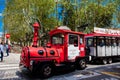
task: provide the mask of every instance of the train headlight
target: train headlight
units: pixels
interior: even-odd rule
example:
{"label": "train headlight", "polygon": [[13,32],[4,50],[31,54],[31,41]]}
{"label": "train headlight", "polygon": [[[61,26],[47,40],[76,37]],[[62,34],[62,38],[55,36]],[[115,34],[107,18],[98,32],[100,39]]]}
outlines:
{"label": "train headlight", "polygon": [[52,49],[50,52],[51,55],[54,55],[55,53]]}
{"label": "train headlight", "polygon": [[43,50],[40,50],[39,49],[38,54],[43,55],[44,53],[44,51]]}

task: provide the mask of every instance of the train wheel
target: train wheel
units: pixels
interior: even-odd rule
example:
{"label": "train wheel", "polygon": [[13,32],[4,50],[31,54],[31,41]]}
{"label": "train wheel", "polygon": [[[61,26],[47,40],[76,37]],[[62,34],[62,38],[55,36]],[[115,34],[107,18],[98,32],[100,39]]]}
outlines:
{"label": "train wheel", "polygon": [[112,63],[112,59],[110,57],[108,60],[109,65],[110,64]]}
{"label": "train wheel", "polygon": [[78,60],[77,63],[77,69],[85,69],[86,67],[86,62],[83,58],[83,60]]}
{"label": "train wheel", "polygon": [[107,59],[103,59],[102,61],[105,66],[107,63]]}
{"label": "train wheel", "polygon": [[41,69],[40,74],[41,72],[41,77],[43,78],[47,78],[51,76],[52,76],[53,72],[53,69],[51,65],[49,64],[44,64]]}

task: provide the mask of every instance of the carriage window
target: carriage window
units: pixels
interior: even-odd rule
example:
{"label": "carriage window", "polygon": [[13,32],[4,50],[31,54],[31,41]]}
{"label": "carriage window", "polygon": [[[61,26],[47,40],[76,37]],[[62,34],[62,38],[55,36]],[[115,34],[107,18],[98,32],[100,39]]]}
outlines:
{"label": "carriage window", "polygon": [[91,47],[94,46],[94,42],[93,38],[87,38],[87,44],[86,42],[87,46]]}
{"label": "carriage window", "polygon": [[69,44],[74,44],[72,45],[76,44],[77,47],[78,45],[78,36],[76,35],[69,35]]}
{"label": "carriage window", "polygon": [[57,35],[53,35],[52,38],[52,44],[63,44],[64,42],[64,35],[62,34],[55,34]]}
{"label": "carriage window", "polygon": [[120,46],[120,38],[117,38],[117,46]]}
{"label": "carriage window", "polygon": [[105,43],[106,46],[111,46],[111,38],[110,37],[106,37],[105,41],[106,45]]}
{"label": "carriage window", "polygon": [[116,38],[112,38],[112,46],[117,46],[116,40],[117,42]]}
{"label": "carriage window", "polygon": [[98,38],[97,39],[97,45],[100,46],[105,46],[105,42],[104,37],[100,37]]}
{"label": "carriage window", "polygon": [[118,45],[120,48],[120,38],[118,38]]}

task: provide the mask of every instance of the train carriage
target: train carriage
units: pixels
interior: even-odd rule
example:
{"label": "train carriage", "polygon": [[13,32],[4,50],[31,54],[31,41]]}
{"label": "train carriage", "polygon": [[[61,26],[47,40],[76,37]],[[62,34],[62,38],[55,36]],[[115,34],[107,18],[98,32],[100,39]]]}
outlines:
{"label": "train carriage", "polygon": [[93,58],[90,60],[95,61],[102,62],[103,64],[112,63],[112,60],[116,58],[119,58],[120,54],[120,46],[119,48],[120,41],[120,37],[119,33],[116,34],[114,29],[114,33],[108,33],[104,32],[107,30],[103,29],[101,30],[101,28],[97,28],[100,29],[100,30],[96,30],[99,32],[95,32],[90,34],[86,34],[85,38],[86,46],[86,48],[87,46],[90,50],[88,54]]}

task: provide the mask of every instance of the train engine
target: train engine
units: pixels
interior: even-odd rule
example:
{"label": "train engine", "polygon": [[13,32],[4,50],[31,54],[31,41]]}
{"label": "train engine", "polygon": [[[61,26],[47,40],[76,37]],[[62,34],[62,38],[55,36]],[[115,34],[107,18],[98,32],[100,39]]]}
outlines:
{"label": "train engine", "polygon": [[34,34],[33,43],[32,47],[23,47],[20,58],[20,69],[23,70],[28,70],[33,73],[39,72],[41,77],[47,78],[51,76],[55,70],[57,66],[62,66],[70,64],[75,65],[77,69],[84,69],[86,66],[86,59],[84,42],[84,34],[81,32],[77,32],[71,31],[68,27],[62,26],[55,29],[49,32],[50,37],[50,41],[49,42],[46,46],[47,47],[38,47],[37,45],[38,37],[38,33],[39,25],[38,23],[34,23],[33,25],[34,29]]}

